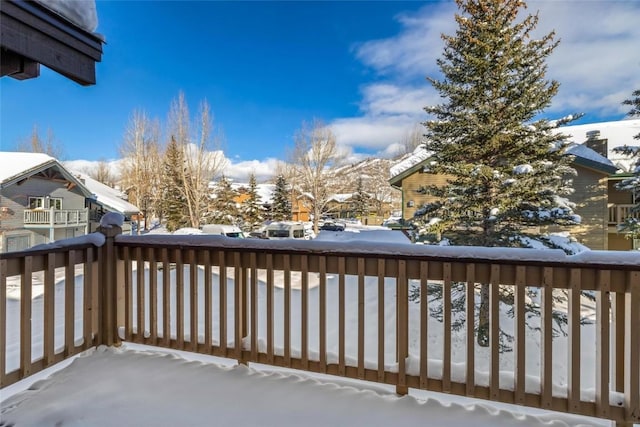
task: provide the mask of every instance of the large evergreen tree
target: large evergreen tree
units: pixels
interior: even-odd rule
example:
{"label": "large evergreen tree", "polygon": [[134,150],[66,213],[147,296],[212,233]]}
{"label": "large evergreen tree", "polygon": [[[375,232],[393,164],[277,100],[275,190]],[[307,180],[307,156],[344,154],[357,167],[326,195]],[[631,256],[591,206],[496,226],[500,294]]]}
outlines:
{"label": "large evergreen tree", "polygon": [[291,197],[287,182],[283,175],[278,175],[276,179],[271,209],[271,218],[275,221],[283,221],[291,219]]}
{"label": "large evergreen tree", "polygon": [[364,186],[362,176],[359,176],[357,180],[357,186],[355,191],[352,196],[352,202],[353,210],[356,216],[362,218],[368,215],[369,211],[369,201],[370,197],[364,190]]}
{"label": "large evergreen tree", "polygon": [[[537,117],[549,105],[559,86],[556,81],[547,80],[545,60],[557,45],[554,32],[535,38],[531,36],[538,22],[538,16],[529,14],[518,22],[519,12],[527,6],[522,0],[456,0],[462,13],[455,16],[459,28],[453,36],[443,35],[445,46],[442,58],[437,61],[443,77],[429,79],[444,102],[424,109],[435,118],[425,123],[426,148],[433,156],[425,173],[447,176],[447,184],[443,186],[428,185],[420,190],[433,197],[434,202],[423,206],[415,220],[422,233],[432,233],[457,245],[498,246],[524,246],[523,236],[536,227],[553,224],[572,224],[579,220],[564,197],[571,192],[570,174],[575,174],[564,151],[567,136],[553,130],[572,119],[549,121]],[[488,345],[488,285],[482,285],[478,339],[479,345]]]}
{"label": "large evergreen tree", "polygon": [[216,224],[226,224],[235,225],[240,222],[240,213],[235,199],[238,195],[237,191],[233,189],[230,180],[223,175],[219,181],[215,185],[213,197],[210,203],[208,213],[206,218],[207,223]]}
{"label": "large evergreen tree", "polygon": [[165,152],[163,164],[162,179],[162,199],[161,208],[163,216],[166,220],[166,226],[167,230],[172,231],[190,225],[188,214],[186,207],[186,200],[183,190],[184,186],[182,180],[184,164],[184,155],[175,138],[171,138]]}
{"label": "large evergreen tree", "polygon": [[[627,238],[640,239],[640,222],[638,218],[640,215],[640,146],[636,145],[625,145],[623,146],[614,148],[614,151],[628,156],[634,159],[631,169],[632,176],[621,181],[616,187],[621,190],[631,191],[635,197],[635,204],[631,211],[632,216],[625,218],[624,222],[618,225],[618,229],[626,234]],[[640,117],[640,88],[632,93],[632,98],[628,99],[623,102],[624,105],[630,105],[631,109],[628,114],[630,117]],[[640,141],[640,132],[633,138]]]}
{"label": "large evergreen tree", "polygon": [[247,190],[247,194],[248,198],[243,202],[242,209],[243,230],[250,232],[259,228],[264,220],[263,213],[264,210],[261,203],[261,198],[257,191],[257,183],[255,174],[251,173],[249,181],[249,186]]}
{"label": "large evergreen tree", "polygon": [[445,43],[444,56],[437,61],[443,75],[443,80],[429,79],[445,103],[424,108],[436,118],[425,123],[427,143],[426,148],[434,154],[426,173],[449,176],[446,186],[425,186],[422,191],[437,198],[420,211],[423,219],[439,218],[437,226],[453,243],[486,246],[518,246],[522,243],[518,239],[529,227],[551,224],[571,224],[577,220],[565,198],[571,191],[570,180],[566,177],[575,171],[569,166],[570,158],[564,155],[565,135],[552,131],[559,123],[536,118],[550,103],[558,88],[558,82],[545,80],[546,67],[545,60],[557,45],[553,33],[533,40],[531,34],[538,22],[538,15],[527,15],[522,22],[516,22],[518,11],[526,6],[522,0],[456,0],[464,15],[455,15],[459,26],[455,36],[443,36]]}

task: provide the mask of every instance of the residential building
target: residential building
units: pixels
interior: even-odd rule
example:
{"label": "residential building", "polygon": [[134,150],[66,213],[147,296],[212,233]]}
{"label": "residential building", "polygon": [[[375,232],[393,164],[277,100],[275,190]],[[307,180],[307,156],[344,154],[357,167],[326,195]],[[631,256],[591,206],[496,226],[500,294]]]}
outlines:
{"label": "residential building", "polygon": [[73,174],[92,194],[91,198],[87,199],[87,207],[89,208],[90,220],[88,232],[96,232],[100,219],[106,212],[116,212],[121,213],[124,217],[123,228],[123,234],[128,234],[133,233],[140,228],[139,220],[143,219],[139,208],[126,200],[126,195],[114,188],[108,186],[92,178],[88,175],[82,172],[72,171]]}
{"label": "residential building", "polygon": [[325,210],[326,214],[337,219],[357,219],[364,225],[380,225],[387,218],[391,215],[392,210],[392,204],[390,200],[377,200],[369,196],[367,202],[367,212],[364,216],[356,212],[357,208],[353,193],[343,193],[339,194],[334,194],[329,197]]}
{"label": "residential building", "polygon": [[[40,153],[0,152],[0,252],[23,250],[35,245],[86,234],[96,230],[102,215],[107,212],[120,212],[127,218],[138,212],[137,208],[118,197],[118,192],[82,174],[72,173],[53,157]],[[125,222],[124,228],[130,230],[130,223]]]}
{"label": "residential building", "polygon": [[0,152],[0,252],[22,250],[34,245],[77,236],[88,233],[89,227],[89,210],[85,201],[92,196],[91,192],[74,176],[55,159],[45,154],[35,153]]}
{"label": "residential building", "polygon": [[[616,225],[622,221],[629,212],[636,200],[630,192],[617,190],[614,185],[629,174],[629,160],[614,152],[613,148],[624,145],[638,145],[638,141],[633,139],[633,135],[640,133],[640,120],[624,120],[618,121],[564,127],[561,131],[570,136],[571,145],[567,150],[567,154],[573,156],[573,166],[578,174],[573,179],[574,193],[568,198],[576,204],[575,212],[582,217],[581,223],[565,230],[555,227],[548,227],[543,231],[570,231],[572,236],[591,249],[628,250],[634,248],[634,242],[618,231]],[[434,199],[422,193],[420,189],[427,184],[446,185],[447,177],[443,175],[432,175],[423,172],[430,162],[430,154],[422,144],[412,153],[399,160],[391,169],[390,184],[402,193],[402,220],[409,221],[423,204]]]}

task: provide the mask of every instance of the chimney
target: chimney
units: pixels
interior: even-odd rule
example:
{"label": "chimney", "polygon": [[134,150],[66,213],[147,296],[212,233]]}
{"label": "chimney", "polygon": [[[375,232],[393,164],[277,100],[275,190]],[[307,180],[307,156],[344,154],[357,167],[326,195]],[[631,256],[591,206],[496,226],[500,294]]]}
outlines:
{"label": "chimney", "polygon": [[600,138],[600,130],[592,130],[585,133],[587,138],[585,143],[587,147],[593,150],[604,157],[608,157],[608,139],[604,138]]}

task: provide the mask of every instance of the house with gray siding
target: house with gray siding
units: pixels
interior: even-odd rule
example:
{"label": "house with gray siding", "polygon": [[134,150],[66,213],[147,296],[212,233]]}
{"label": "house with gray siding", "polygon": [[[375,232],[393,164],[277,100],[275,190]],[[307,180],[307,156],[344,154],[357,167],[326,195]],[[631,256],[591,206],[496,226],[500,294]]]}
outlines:
{"label": "house with gray siding", "polygon": [[34,245],[87,234],[89,226],[89,212],[85,200],[92,198],[92,193],[55,159],[45,154],[35,153],[0,152],[0,252],[22,250]]}
{"label": "house with gray siding", "polygon": [[78,236],[95,231],[102,215],[107,212],[118,212],[129,218],[139,212],[138,208],[119,197],[120,193],[84,175],[71,172],[55,159],[45,154],[38,153],[0,152],[0,252],[23,250],[35,245]]}

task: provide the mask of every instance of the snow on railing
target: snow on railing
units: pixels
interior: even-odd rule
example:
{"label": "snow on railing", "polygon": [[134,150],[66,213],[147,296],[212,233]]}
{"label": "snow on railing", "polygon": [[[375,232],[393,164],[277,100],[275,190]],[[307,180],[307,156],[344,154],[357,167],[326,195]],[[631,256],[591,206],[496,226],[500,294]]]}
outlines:
{"label": "snow on railing", "polygon": [[[392,384],[403,394],[411,387],[610,419],[622,424],[640,420],[640,280],[640,253],[592,251],[572,256],[552,250],[440,247],[359,242],[272,241],[205,236],[121,236],[118,224],[104,223],[104,242],[84,241],[0,256],[0,308],[0,377],[3,387],[91,346],[100,344],[113,345],[122,340],[237,359],[242,363],[255,362]],[[488,340],[479,344],[481,317],[486,317]],[[53,295],[57,286],[64,288],[64,305],[59,308]],[[31,302],[32,293],[42,277],[43,297]],[[8,297],[11,286],[19,288],[18,299]]]}

